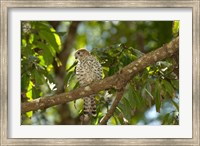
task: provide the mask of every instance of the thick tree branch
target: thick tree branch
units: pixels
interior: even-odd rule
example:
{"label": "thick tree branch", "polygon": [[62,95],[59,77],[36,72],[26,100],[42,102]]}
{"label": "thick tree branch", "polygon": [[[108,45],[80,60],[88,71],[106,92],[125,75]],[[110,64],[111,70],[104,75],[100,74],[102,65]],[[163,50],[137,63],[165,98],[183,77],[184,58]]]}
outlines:
{"label": "thick tree branch", "polygon": [[164,59],[171,56],[178,51],[179,45],[179,37],[177,37],[169,43],[164,45],[158,49],[147,54],[141,57],[123,68],[115,74],[100,81],[92,83],[91,85],[84,87],[79,88],[69,92],[56,95],[48,97],[43,97],[27,102],[22,103],[21,108],[22,113],[24,113],[30,111],[34,111],[39,109],[43,109],[56,105],[64,103],[75,100],[79,98],[87,96],[98,92],[102,90],[113,88],[120,90],[126,85],[131,78],[146,67],[156,62]]}
{"label": "thick tree branch", "polygon": [[106,125],[107,122],[113,114],[115,110],[123,95],[124,91],[125,90],[121,90],[116,93],[116,97],[111,107],[104,117],[99,124],[102,125]]}

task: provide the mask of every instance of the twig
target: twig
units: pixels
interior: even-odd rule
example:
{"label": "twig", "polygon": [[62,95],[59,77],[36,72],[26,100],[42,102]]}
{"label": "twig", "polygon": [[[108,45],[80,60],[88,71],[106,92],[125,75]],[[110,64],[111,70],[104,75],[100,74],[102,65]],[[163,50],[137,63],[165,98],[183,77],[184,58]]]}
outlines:
{"label": "twig", "polygon": [[116,93],[116,97],[111,107],[107,113],[104,117],[100,122],[99,124],[102,125],[106,125],[107,122],[113,114],[115,110],[123,95],[124,91],[125,90],[121,90]]}

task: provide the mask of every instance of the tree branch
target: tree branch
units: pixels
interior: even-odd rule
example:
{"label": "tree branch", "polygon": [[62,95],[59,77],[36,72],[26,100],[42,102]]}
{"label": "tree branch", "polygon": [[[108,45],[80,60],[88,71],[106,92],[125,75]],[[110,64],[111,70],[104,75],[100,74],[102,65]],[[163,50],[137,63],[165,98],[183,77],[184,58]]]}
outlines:
{"label": "tree branch", "polygon": [[102,120],[102,122],[101,120],[99,124],[102,125],[106,125],[107,122],[113,114],[115,110],[123,95],[124,91],[125,90],[121,90],[116,93],[116,97],[111,107]]}
{"label": "tree branch", "polygon": [[178,37],[174,39],[169,43],[164,45],[158,49],[147,54],[141,57],[123,68],[115,74],[102,80],[95,82],[85,87],[82,87],[74,90],[67,93],[63,93],[56,95],[48,97],[43,97],[27,102],[22,103],[21,108],[21,112],[24,113],[30,111],[34,111],[39,109],[43,109],[56,105],[64,103],[78,99],[82,97],[85,97],[92,94],[99,92],[99,91],[108,89],[113,88],[120,90],[126,85],[131,78],[146,67],[156,62],[164,59],[171,56],[178,51],[179,45],[179,37]]}

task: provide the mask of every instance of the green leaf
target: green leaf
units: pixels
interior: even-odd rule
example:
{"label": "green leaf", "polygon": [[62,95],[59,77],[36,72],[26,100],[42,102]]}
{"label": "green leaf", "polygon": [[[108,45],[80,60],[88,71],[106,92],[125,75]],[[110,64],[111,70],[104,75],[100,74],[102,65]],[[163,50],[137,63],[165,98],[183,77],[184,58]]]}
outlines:
{"label": "green leaf", "polygon": [[26,112],[26,116],[29,118],[31,118],[33,114],[33,111],[28,111],[30,112]]}
{"label": "green leaf", "polygon": [[55,52],[51,51],[51,48],[53,48],[43,43],[39,42],[37,42],[37,46],[43,50],[43,54],[42,52],[44,60],[46,64],[47,65],[51,64],[53,60],[53,56],[55,56]]}
{"label": "green leaf", "polygon": [[114,74],[118,71],[118,67],[116,66],[114,67],[110,67],[109,73],[108,76],[110,76]]}
{"label": "green leaf", "polygon": [[160,82],[158,81],[156,81],[155,86],[155,90],[154,88],[153,95],[155,100],[156,110],[158,112],[160,112],[161,102],[161,97],[160,93],[161,91]]}
{"label": "green leaf", "polygon": [[113,118],[115,122],[116,126],[117,125],[120,123],[117,117],[117,116],[114,115]]}
{"label": "green leaf", "polygon": [[134,99],[136,103],[136,107],[139,109],[144,108],[144,106],[143,101],[144,103],[143,97],[142,99],[139,93],[141,91],[135,91],[133,88],[132,92],[133,92]]}
{"label": "green leaf", "polygon": [[27,74],[23,74],[21,78],[22,78],[21,81],[21,91],[25,91],[28,87],[29,83],[29,76]]}
{"label": "green leaf", "polygon": [[124,109],[123,112],[126,119],[129,121],[131,120],[131,113],[132,109],[130,105],[128,100],[125,98],[123,98],[122,100],[124,107],[123,105]]}
{"label": "green leaf", "polygon": [[22,47],[22,51],[21,54],[27,57],[28,59],[28,57],[33,55],[33,50],[31,48],[32,46],[28,44],[26,47]]}
{"label": "green leaf", "polygon": [[176,90],[180,89],[179,88],[179,80],[170,80],[171,83]]}
{"label": "green leaf", "polygon": [[170,113],[168,113],[164,116],[162,124],[163,125],[167,124],[166,125],[168,124],[168,120],[170,115]]}
{"label": "green leaf", "polygon": [[40,91],[34,87],[32,89],[32,98],[35,99],[40,97]]}
{"label": "green leaf", "polygon": [[61,50],[61,41],[60,37],[57,33],[53,33],[54,37],[55,37],[56,43],[58,46],[58,48],[56,48],[56,52],[60,52]]}
{"label": "green leaf", "polygon": [[117,121],[117,123],[121,124],[122,126],[124,123],[123,118],[122,114],[123,115],[122,109],[119,107],[120,103],[119,104],[115,111],[116,115],[117,116],[113,116],[116,117]]}
{"label": "green leaf", "polygon": [[33,73],[34,73],[35,83],[36,85],[40,85],[44,84],[44,80],[45,81],[42,73],[41,75],[37,70],[34,70]]}
{"label": "green leaf", "polygon": [[48,65],[52,64],[53,60],[53,56],[48,49],[49,48],[45,48],[43,49],[44,51],[43,55],[46,65]]}
{"label": "green leaf", "polygon": [[73,76],[75,75],[74,71],[69,71],[71,72],[68,72],[64,80],[65,84],[69,84],[68,83]]}
{"label": "green leaf", "polygon": [[40,30],[39,32],[39,36],[43,39],[47,41],[46,42],[52,46],[55,51],[56,49],[56,52],[59,52],[60,50],[60,43],[61,45],[60,41],[56,35],[53,35],[55,34],[49,31],[44,30]]}
{"label": "green leaf", "polygon": [[79,82],[77,82],[73,88],[73,90],[79,87]]}
{"label": "green leaf", "polygon": [[32,44],[34,40],[35,35],[34,34],[30,34],[29,37],[29,43]]}
{"label": "green leaf", "polygon": [[172,98],[171,101],[175,107],[178,112],[179,110],[179,106]]}
{"label": "green leaf", "polygon": [[169,84],[171,83],[165,80],[162,80],[162,84],[166,90],[167,92],[171,97],[172,99],[174,95],[175,90],[174,92],[174,90],[171,84]]}
{"label": "green leaf", "polygon": [[24,39],[23,38],[21,42],[22,48],[25,48],[27,44],[26,40]]}
{"label": "green leaf", "polygon": [[52,26],[51,26],[45,21],[34,21],[33,24],[34,26],[32,27],[34,27],[38,30],[42,30],[43,29],[44,30],[48,30],[49,32],[51,27],[52,28]]}
{"label": "green leaf", "polygon": [[123,63],[123,67],[124,66],[128,65],[131,61],[131,60],[128,55],[127,55],[123,53],[122,58],[123,59],[119,59],[121,60],[119,61]]}
{"label": "green leaf", "polygon": [[67,72],[71,70],[72,68],[76,66],[78,62],[75,61],[66,71]]}
{"label": "green leaf", "polygon": [[174,20],[173,25],[172,31],[174,36],[178,36],[179,30],[179,21],[175,21]]}
{"label": "green leaf", "polygon": [[127,96],[126,95],[126,91],[124,96],[128,99],[128,100],[130,104],[131,107],[134,108],[136,107],[136,103],[134,99],[134,94],[132,90],[133,90],[132,86],[130,85],[128,85],[128,87]]}
{"label": "green leaf", "polygon": [[33,98],[32,97],[32,89],[34,85],[33,85],[32,81],[29,81],[28,89],[26,93],[26,97],[29,99],[30,102]]}

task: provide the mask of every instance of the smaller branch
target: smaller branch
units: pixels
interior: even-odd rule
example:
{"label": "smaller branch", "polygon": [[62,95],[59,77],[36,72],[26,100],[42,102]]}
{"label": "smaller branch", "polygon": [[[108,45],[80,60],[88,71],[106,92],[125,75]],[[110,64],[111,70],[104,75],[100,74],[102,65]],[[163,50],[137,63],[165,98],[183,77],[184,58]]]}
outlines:
{"label": "smaller branch", "polygon": [[110,109],[105,116],[101,121],[99,124],[102,125],[106,125],[107,121],[110,119],[113,114],[115,110],[123,95],[124,91],[124,89],[123,89],[119,91],[117,91],[115,100],[114,101]]}

